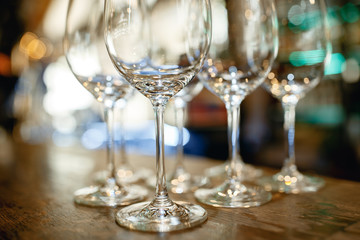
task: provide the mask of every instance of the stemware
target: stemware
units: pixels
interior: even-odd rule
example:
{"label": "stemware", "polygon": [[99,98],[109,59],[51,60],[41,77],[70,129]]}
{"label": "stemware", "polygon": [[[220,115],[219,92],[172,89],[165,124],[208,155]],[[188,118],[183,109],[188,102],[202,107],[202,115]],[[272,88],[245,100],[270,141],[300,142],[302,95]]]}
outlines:
{"label": "stemware", "polygon": [[271,194],[257,186],[246,186],[243,182],[242,169],[236,167],[236,162],[240,157],[239,145],[240,105],[243,99],[263,82],[270,70],[274,59],[277,53],[277,27],[275,6],[272,0],[231,0],[226,2],[226,7],[227,11],[219,11],[219,15],[212,14],[221,22],[227,24],[226,39],[216,42],[214,37],[205,69],[199,77],[207,88],[222,100],[225,104],[228,116],[228,132],[230,165],[227,171],[227,177],[223,184],[212,189],[199,189],[194,193],[197,200],[206,204],[219,207],[246,207],[257,206],[267,202],[271,199]]}
{"label": "stemware", "polygon": [[107,151],[108,175],[103,183],[80,189],[75,192],[75,202],[79,204],[94,206],[111,206],[126,205],[143,200],[147,195],[147,190],[142,187],[134,185],[125,187],[116,181],[116,172],[114,152],[114,108],[116,101],[120,99],[124,101],[132,94],[132,88],[127,82],[116,73],[116,69],[113,66],[107,53],[104,38],[104,23],[103,19],[104,1],[94,0],[70,0],[67,13],[64,46],[67,61],[72,71],[80,83],[101,103],[104,108],[104,117],[107,127],[108,140],[107,143]]}
{"label": "stemware", "polygon": [[290,193],[311,192],[316,191],[324,185],[324,180],[314,176],[304,175],[298,171],[295,162],[295,148],[294,144],[295,132],[295,108],[299,100],[318,84],[324,73],[324,68],[328,58],[330,50],[328,31],[326,23],[326,6],[323,0],[304,1],[300,0],[277,0],[276,4],[278,11],[279,33],[279,54],[274,63],[273,69],[268,75],[263,85],[265,89],[281,102],[284,112],[284,131],[287,139],[286,146],[286,157],[281,171],[273,176],[261,178],[259,182],[268,190]]}
{"label": "stemware", "polygon": [[[215,55],[220,55],[219,53],[223,51],[227,46],[229,40],[228,31],[230,21],[235,21],[227,18],[232,14],[236,18],[236,11],[232,11],[229,7],[232,3],[227,3],[223,0],[214,0],[213,3],[213,15],[216,16],[217,22],[213,27],[214,34],[212,42],[211,52],[216,52]],[[239,148],[236,152],[236,156],[233,164],[232,162],[231,156],[222,164],[209,168],[205,170],[205,175],[211,178],[227,178],[227,173],[230,169],[231,165],[234,164],[236,171],[242,171],[241,177],[249,181],[253,181],[262,176],[263,173],[262,170],[257,168],[250,164],[244,162],[240,154]],[[204,76],[206,80],[209,76],[199,75],[199,77]],[[229,137],[229,144],[231,144],[231,140]],[[252,12],[248,12],[249,15]],[[230,138],[230,133],[228,135]]]}
{"label": "stemware", "polygon": [[164,156],[164,111],[169,99],[183,89],[202,67],[208,52],[211,35],[211,19],[210,2],[206,0],[193,0],[189,1],[175,0],[146,2],[139,0],[130,1],[126,0],[106,0],[105,9],[106,28],[105,35],[105,41],[110,57],[122,76],[137,90],[150,100],[154,110],[155,116],[156,142],[156,173],[157,179],[154,199],[150,202],[138,203],[124,208],[117,212],[116,220],[119,225],[132,229],[147,231],[165,232],[188,228],[201,224],[207,219],[207,211],[198,205],[181,202],[174,202],[169,198],[166,183]]}

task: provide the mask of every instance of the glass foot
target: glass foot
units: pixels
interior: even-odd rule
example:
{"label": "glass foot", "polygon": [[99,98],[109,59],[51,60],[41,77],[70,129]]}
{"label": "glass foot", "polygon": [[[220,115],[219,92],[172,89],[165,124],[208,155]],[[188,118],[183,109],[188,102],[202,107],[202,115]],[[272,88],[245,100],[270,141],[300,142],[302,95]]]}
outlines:
{"label": "glass foot", "polygon": [[[241,172],[240,176],[242,177],[242,180],[251,181],[252,181],[258,178],[263,174],[262,170],[258,169],[253,166],[249,164],[246,164],[241,161],[237,161],[235,167],[237,172]],[[220,178],[218,177],[226,178],[227,176],[227,171],[230,166],[228,161],[226,161],[226,162],[222,164],[205,170],[205,175],[211,178]]]}
{"label": "glass foot", "polygon": [[325,185],[325,181],[321,178],[313,176],[305,175],[301,174],[301,173],[297,171],[292,174],[284,174],[282,171],[272,176],[264,177],[258,180],[258,184],[262,185],[266,191],[280,192],[285,193],[292,193],[294,194],[308,192],[315,192],[319,189]]}
{"label": "glass foot", "polygon": [[[181,194],[193,191],[195,191],[199,188],[204,187],[209,187],[211,186],[211,182],[209,178],[204,176],[193,176],[188,173],[175,177],[177,178],[171,178],[170,176],[166,179],[170,179],[167,184],[168,191],[170,191],[173,193],[177,194]],[[152,175],[146,182],[149,187],[154,188],[155,188],[156,184],[156,177]]]}
{"label": "glass foot", "polygon": [[[118,168],[116,174],[117,181],[124,184],[129,184],[133,183],[146,179],[152,175],[153,175],[153,171],[152,170],[143,168],[144,169],[139,169],[135,171],[132,170],[132,168],[125,167],[123,168]],[[106,180],[109,175],[108,170],[107,172],[106,170],[95,173],[94,179],[95,183],[99,184],[103,184],[107,181]]]}
{"label": "glass foot", "polygon": [[103,171],[99,171],[95,173],[93,179],[95,183],[101,185],[106,183],[106,180],[109,176],[109,171],[105,170],[101,170]]}
{"label": "glass foot", "polygon": [[207,217],[207,212],[201,206],[183,202],[173,202],[170,200],[164,205],[153,204],[155,202],[145,202],[134,204],[124,208],[117,212],[116,217],[116,222],[121,226],[134,230],[154,232],[167,232],[185,229],[197,226],[206,221]]}
{"label": "glass foot", "polygon": [[198,189],[195,193],[195,198],[202,203],[216,207],[225,207],[232,208],[243,207],[243,208],[259,206],[271,200],[272,197],[270,193],[266,191],[261,187],[257,186],[246,186],[240,183],[241,182],[227,180],[226,182],[219,186],[215,188],[209,189]]}
{"label": "glass foot", "polygon": [[123,206],[142,201],[147,197],[148,191],[144,188],[140,186],[135,185],[131,185],[123,188],[116,186],[112,187],[106,186],[94,186],[86,187],[78,190],[73,194],[75,195],[74,200],[77,204],[96,207],[99,206]]}
{"label": "glass foot", "polygon": [[182,175],[172,179],[167,184],[169,190],[174,193],[180,194],[185,193],[196,190],[199,188],[204,187],[208,187],[210,186],[210,182],[209,178],[202,176],[191,176],[185,177]]}
{"label": "glass foot", "polygon": [[131,168],[133,167],[123,166],[121,167],[116,169],[116,178],[118,182],[126,184],[133,183],[137,182],[142,179],[142,175],[137,171],[135,171]]}

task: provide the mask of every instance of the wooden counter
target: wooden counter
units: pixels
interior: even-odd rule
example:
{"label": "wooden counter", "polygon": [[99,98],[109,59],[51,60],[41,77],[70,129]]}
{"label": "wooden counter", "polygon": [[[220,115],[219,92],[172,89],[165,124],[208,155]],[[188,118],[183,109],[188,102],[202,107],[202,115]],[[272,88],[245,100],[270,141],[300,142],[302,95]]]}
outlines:
{"label": "wooden counter", "polygon": [[[41,146],[31,146],[19,143],[13,144],[8,141],[2,141],[0,147],[0,239],[59,239],[63,240],[90,239],[116,239],[137,240],[168,239],[172,240],[253,239],[275,239],[279,240],[302,239],[328,239],[335,240],[360,239],[360,183],[330,178],[326,178],[326,187],[316,193],[294,195],[274,194],[271,202],[259,207],[244,209],[227,209],[211,207],[202,205],[208,212],[208,221],[199,227],[184,231],[168,233],[146,233],[127,230],[117,225],[114,216],[118,208],[90,208],[74,204],[72,195],[74,191],[91,183],[91,174],[102,166],[104,152]],[[214,160],[195,158],[188,158],[186,165],[195,173],[200,173],[206,168],[221,163]],[[154,168],[154,157],[133,156],[129,158],[133,165]],[[194,196],[189,194],[180,196],[170,195],[174,199],[195,202]],[[265,173],[270,174],[275,170],[265,169]],[[168,173],[172,167],[167,166]],[[150,198],[153,194],[151,190]]]}

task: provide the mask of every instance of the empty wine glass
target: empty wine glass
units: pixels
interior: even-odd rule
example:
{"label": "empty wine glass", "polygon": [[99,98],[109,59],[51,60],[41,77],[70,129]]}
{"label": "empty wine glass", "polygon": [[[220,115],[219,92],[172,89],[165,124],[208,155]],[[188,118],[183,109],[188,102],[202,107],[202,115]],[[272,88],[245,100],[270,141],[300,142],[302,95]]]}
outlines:
{"label": "empty wine glass", "polygon": [[261,84],[271,69],[272,63],[277,53],[277,30],[276,13],[273,0],[228,0],[225,5],[227,10],[216,12],[215,6],[213,14],[214,18],[219,19],[219,23],[225,23],[226,34],[222,41],[216,42],[214,37],[205,69],[200,76],[205,86],[225,103],[228,115],[228,128],[229,150],[230,165],[227,171],[227,178],[223,184],[212,189],[199,189],[194,193],[197,200],[206,204],[218,207],[246,207],[257,206],[267,202],[271,199],[271,194],[257,186],[246,186],[243,182],[242,169],[236,167],[236,161],[240,158],[239,151],[240,104],[244,98]]}
{"label": "empty wine glass", "polygon": [[145,2],[140,0],[129,1],[125,0],[106,0],[105,13],[106,24],[105,39],[109,54],[120,73],[132,86],[149,99],[153,107],[155,115],[156,141],[156,173],[157,179],[154,199],[150,202],[144,202],[132,205],[122,209],[116,214],[116,220],[119,225],[132,229],[147,231],[165,232],[188,228],[201,224],[207,219],[207,212],[198,205],[181,202],[174,202],[169,198],[166,183],[164,159],[164,111],[169,99],[183,89],[202,67],[208,51],[211,35],[211,19],[210,2],[206,0],[198,0],[184,1],[180,0],[154,1]]}
{"label": "empty wine glass", "polygon": [[263,85],[268,92],[281,101],[284,112],[284,129],[287,140],[287,154],[281,171],[272,177],[264,177],[259,182],[268,190],[290,193],[311,192],[316,191],[325,184],[323,179],[316,177],[301,174],[297,169],[295,162],[295,151],[294,147],[295,127],[295,108],[299,100],[318,84],[324,73],[324,68],[330,52],[330,48],[328,32],[326,21],[326,8],[324,0],[313,0],[309,1],[297,0],[276,0],[276,4],[278,11],[279,33],[279,54],[275,62],[272,70],[268,75]]}
{"label": "empty wine glass", "polygon": [[104,107],[104,118],[107,124],[107,131],[108,135],[107,148],[108,175],[102,184],[92,186],[80,189],[75,192],[75,202],[79,204],[94,206],[111,206],[126,205],[143,200],[147,195],[147,190],[139,186],[122,186],[116,180],[116,173],[114,153],[114,119],[113,115],[115,102],[120,99],[125,100],[132,94],[132,87],[122,78],[117,73],[108,56],[104,40],[104,23],[103,19],[104,1],[94,0],[70,0],[67,13],[66,24],[66,29],[64,43],[64,48],[69,66],[78,80]]}
{"label": "empty wine glass", "polygon": [[[211,55],[220,55],[221,51],[226,53],[225,49],[228,47],[229,41],[229,23],[236,21],[229,18],[236,18],[236,10],[233,11],[228,7],[231,6],[231,2],[227,3],[223,0],[215,0],[212,4],[213,16],[218,20],[213,25],[213,30],[214,34],[212,41],[212,46],[210,50],[212,52],[216,52]],[[262,170],[257,168],[250,164],[245,163],[242,158],[240,154],[240,149],[236,149],[235,153],[236,155],[235,160],[234,158],[236,171],[242,171],[241,177],[249,181],[252,181],[262,176],[263,172]],[[227,178],[227,173],[230,169],[232,158],[229,153],[228,159],[223,163],[219,165],[209,168],[205,170],[205,175],[211,178]],[[229,131],[228,136],[229,145],[231,145],[231,134]],[[208,77],[206,73],[205,75],[199,75],[200,79],[203,76],[207,79]],[[235,141],[239,141],[239,136],[237,136],[238,139]],[[249,10],[248,14],[252,13]]]}

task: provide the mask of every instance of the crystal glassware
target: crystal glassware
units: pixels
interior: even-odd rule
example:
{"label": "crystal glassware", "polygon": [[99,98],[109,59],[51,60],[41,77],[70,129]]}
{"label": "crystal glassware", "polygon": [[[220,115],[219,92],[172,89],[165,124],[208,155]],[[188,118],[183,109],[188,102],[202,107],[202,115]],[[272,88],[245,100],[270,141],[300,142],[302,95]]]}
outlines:
{"label": "crystal glassware", "polygon": [[284,131],[287,139],[286,146],[287,151],[284,163],[280,172],[273,176],[261,178],[258,182],[264,186],[266,190],[289,193],[312,192],[316,191],[324,185],[324,180],[318,177],[303,174],[299,172],[295,163],[295,148],[294,144],[295,132],[295,108],[299,100],[318,84],[324,73],[325,65],[330,54],[330,49],[328,28],[326,22],[326,6],[323,0],[304,1],[300,0],[276,0],[276,4],[278,11],[279,33],[279,53],[272,70],[268,75],[263,85],[265,89],[281,102],[284,112]]}
{"label": "crystal glassware", "polygon": [[[211,189],[199,189],[195,192],[195,196],[198,201],[210,205],[218,207],[245,207],[258,206],[271,200],[271,194],[267,192],[260,187],[247,185],[244,184],[243,169],[236,166],[240,158],[239,141],[240,113],[240,105],[243,99],[263,82],[270,70],[274,59],[277,53],[277,27],[275,6],[273,0],[229,0],[223,5],[219,4],[220,10],[213,7],[213,17],[226,26],[220,26],[224,32],[225,38],[217,39],[213,38],[209,56],[205,69],[199,76],[201,80],[207,88],[224,102],[227,110],[228,118],[228,127],[229,155],[230,163],[227,172],[227,177],[223,184]],[[214,27],[214,37],[215,35],[216,27]],[[225,5],[225,9],[221,9]]]}
{"label": "crystal glassware", "polygon": [[189,1],[175,0],[146,2],[139,0],[130,1],[126,0],[106,0],[105,9],[105,21],[106,25],[105,40],[110,57],[120,73],[132,86],[149,99],[153,107],[155,115],[156,143],[156,174],[157,178],[155,196],[152,201],[135,204],[124,208],[116,213],[116,220],[119,225],[132,229],[146,231],[165,232],[189,228],[203,223],[207,218],[207,212],[198,205],[188,203],[172,201],[168,196],[164,160],[164,111],[169,99],[185,87],[194,77],[202,67],[208,52],[211,36],[211,17],[210,2],[206,0],[193,0]]}
{"label": "crystal glassware", "polygon": [[[226,1],[222,0],[216,0],[212,2],[213,6],[213,15],[216,16],[217,20],[213,25],[214,35],[212,41],[212,47],[210,51],[217,52],[213,54],[217,55],[224,51],[224,49],[228,46],[229,42],[227,41],[236,41],[229,39],[229,24],[235,21],[236,14],[236,10],[228,9],[234,4],[231,2],[227,3]],[[230,165],[235,164],[236,171],[242,171],[241,177],[249,181],[253,181],[257,179],[262,176],[263,172],[262,170],[257,168],[250,164],[244,162],[240,154],[240,148],[235,151],[236,157],[233,163],[230,154],[226,161],[222,164],[209,168],[205,170],[205,175],[211,178],[227,178],[227,173],[230,169]],[[231,138],[230,140],[231,133],[228,133],[229,139],[229,144],[231,144]],[[247,14],[252,14],[252,12],[248,10]],[[205,80],[209,77],[205,75]],[[235,141],[239,141],[239,136],[237,136],[238,139]],[[234,42],[230,44],[235,44]],[[233,17],[229,15],[233,15]]]}
{"label": "crystal glassware", "polygon": [[104,117],[107,127],[108,138],[106,151],[108,167],[107,175],[103,183],[83,188],[75,191],[75,203],[91,206],[122,206],[141,201],[147,196],[147,190],[143,187],[134,185],[125,187],[116,180],[116,172],[114,150],[114,108],[116,101],[120,100],[125,101],[132,93],[132,87],[122,78],[117,73],[107,53],[104,38],[104,23],[103,19],[104,5],[104,1],[94,0],[70,0],[67,13],[66,22],[66,28],[64,42],[64,47],[66,58],[71,69],[78,80],[104,107]]}

